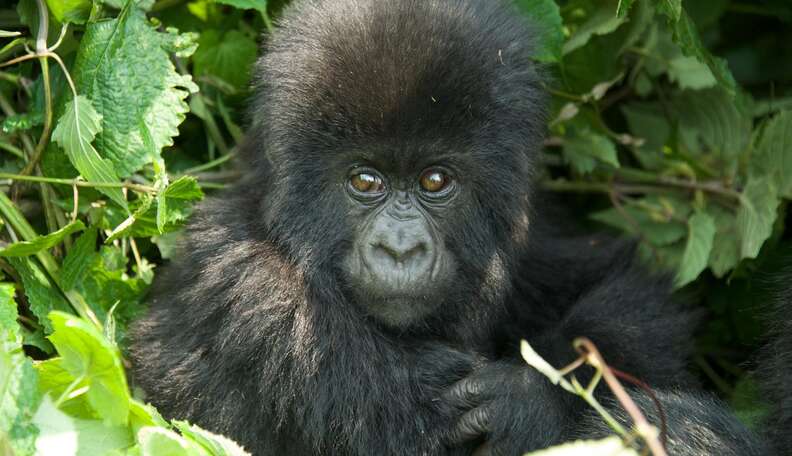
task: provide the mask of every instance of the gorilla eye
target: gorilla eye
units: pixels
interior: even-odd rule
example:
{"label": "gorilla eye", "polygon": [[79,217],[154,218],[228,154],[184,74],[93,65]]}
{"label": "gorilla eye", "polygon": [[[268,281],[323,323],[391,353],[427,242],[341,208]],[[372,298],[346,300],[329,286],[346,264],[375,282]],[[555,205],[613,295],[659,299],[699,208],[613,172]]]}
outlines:
{"label": "gorilla eye", "polygon": [[425,192],[432,193],[439,193],[447,189],[452,182],[451,176],[439,170],[428,170],[421,175],[420,180],[420,186]]}
{"label": "gorilla eye", "polygon": [[384,183],[381,177],[371,173],[362,172],[354,175],[350,178],[350,184],[353,189],[361,193],[372,194],[381,193],[384,191],[385,187]]}

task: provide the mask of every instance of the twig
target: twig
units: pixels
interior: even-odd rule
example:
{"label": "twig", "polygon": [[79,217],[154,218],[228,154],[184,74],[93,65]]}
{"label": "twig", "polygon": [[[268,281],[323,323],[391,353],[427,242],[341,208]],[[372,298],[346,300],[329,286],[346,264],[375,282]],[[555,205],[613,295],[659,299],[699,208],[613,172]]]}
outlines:
{"label": "twig", "polygon": [[581,355],[586,357],[588,363],[602,372],[603,378],[611,390],[633,421],[637,430],[644,438],[649,448],[654,456],[667,456],[664,446],[659,440],[654,427],[649,424],[641,411],[620,383],[602,357],[595,345],[588,338],[578,338],[573,343],[576,349]]}
{"label": "twig", "polygon": [[156,189],[152,186],[137,184],[126,182],[111,183],[99,182],[90,182],[77,179],[70,179],[54,178],[39,176],[27,176],[16,174],[4,173],[0,173],[0,179],[8,179],[14,181],[22,181],[39,182],[79,187],[98,188],[118,188],[127,189],[143,193],[156,193]]}
{"label": "twig", "polygon": [[217,158],[209,162],[187,169],[180,173],[180,175],[193,175],[213,168],[221,165],[235,158],[236,154],[233,150],[227,154]]}

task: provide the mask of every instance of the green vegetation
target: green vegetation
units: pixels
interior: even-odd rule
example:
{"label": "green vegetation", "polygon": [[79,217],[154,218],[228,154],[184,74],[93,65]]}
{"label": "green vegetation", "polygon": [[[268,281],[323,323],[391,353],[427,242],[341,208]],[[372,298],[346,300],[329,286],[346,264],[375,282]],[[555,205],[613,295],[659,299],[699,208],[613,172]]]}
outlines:
{"label": "green vegetation", "polygon": [[[172,254],[175,235],[203,195],[235,180],[230,162],[241,139],[252,69],[262,32],[271,31],[285,0],[21,0],[15,8],[0,7],[0,406],[0,454],[167,454],[206,455],[244,454],[234,443],[181,421],[168,422],[130,390],[125,374],[126,327],[143,309],[144,295],[160,264]],[[696,346],[696,361],[703,379],[734,405],[749,424],[754,424],[762,409],[751,380],[740,366],[751,357],[763,333],[760,315],[769,298],[764,284],[792,254],[792,232],[787,208],[792,197],[792,30],[792,7],[787,0],[514,0],[533,21],[541,40],[535,55],[548,75],[547,89],[552,95],[543,165],[543,188],[565,196],[585,225],[638,237],[641,254],[655,266],[674,272],[677,285],[692,303],[710,313]]]}

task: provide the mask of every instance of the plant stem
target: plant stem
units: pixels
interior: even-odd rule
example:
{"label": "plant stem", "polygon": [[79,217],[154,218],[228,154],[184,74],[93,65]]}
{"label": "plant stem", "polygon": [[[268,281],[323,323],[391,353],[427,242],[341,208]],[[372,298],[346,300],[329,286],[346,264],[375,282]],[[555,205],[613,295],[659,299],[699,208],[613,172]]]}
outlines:
{"label": "plant stem", "polygon": [[20,173],[22,175],[31,175],[38,164],[49,142],[50,135],[52,128],[53,113],[52,106],[52,95],[49,71],[49,65],[48,58],[40,55],[39,60],[42,72],[41,76],[43,81],[45,113],[42,133],[33,153],[29,160]]}
{"label": "plant stem", "polygon": [[7,179],[15,181],[21,181],[38,182],[89,188],[123,188],[143,193],[156,193],[156,189],[151,186],[131,183],[127,182],[119,183],[90,182],[77,179],[70,179],[54,178],[39,176],[27,176],[18,174],[4,173],[0,173],[0,179]]}
{"label": "plant stem", "polygon": [[37,0],[37,3],[39,15],[39,21],[36,39],[36,53],[41,54],[47,52],[47,43],[49,23],[48,20],[48,11],[45,0]]}
{"label": "plant stem", "polygon": [[5,150],[5,151],[10,153],[21,159],[25,159],[24,153],[22,150],[17,147],[13,145],[8,143],[0,142],[0,149]]}
{"label": "plant stem", "polygon": [[680,179],[672,177],[660,176],[644,171],[638,169],[628,168],[621,168],[616,171],[617,177],[624,177],[631,180],[651,185],[660,186],[674,187],[687,190],[698,191],[702,191],[719,195],[740,201],[742,195],[737,191],[726,187],[718,181],[699,182]]}
{"label": "plant stem", "polygon": [[195,174],[214,168],[223,164],[229,161],[234,158],[236,154],[233,152],[229,153],[209,162],[205,163],[201,165],[190,168],[180,173],[180,175],[190,175]]}

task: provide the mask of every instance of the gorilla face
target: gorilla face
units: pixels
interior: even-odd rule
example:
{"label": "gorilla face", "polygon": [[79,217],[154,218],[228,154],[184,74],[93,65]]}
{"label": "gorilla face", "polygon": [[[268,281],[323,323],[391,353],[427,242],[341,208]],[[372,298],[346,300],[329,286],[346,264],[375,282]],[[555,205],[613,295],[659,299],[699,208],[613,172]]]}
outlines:
{"label": "gorilla face", "polygon": [[357,166],[351,169],[345,187],[349,202],[358,221],[355,237],[343,263],[343,272],[356,298],[373,317],[390,326],[404,326],[429,314],[443,302],[443,293],[447,284],[455,281],[454,256],[446,247],[435,220],[442,220],[444,211],[451,210],[460,185],[449,168],[436,165],[403,176],[385,173],[370,166]]}
{"label": "gorilla face", "polygon": [[[301,271],[316,302],[349,303],[382,325],[403,329],[437,328],[432,319],[464,318],[499,300],[507,289],[515,251],[525,239],[535,158],[543,132],[543,94],[527,44],[532,41],[527,29],[488,2],[411,1],[394,3],[382,9],[377,2],[329,1],[311,3],[305,14],[316,14],[327,27],[315,28],[302,14],[285,19],[290,32],[267,44],[267,52],[257,65],[258,94],[251,137],[251,161],[261,194],[262,230]],[[486,24],[487,30],[471,29],[472,24]]]}

